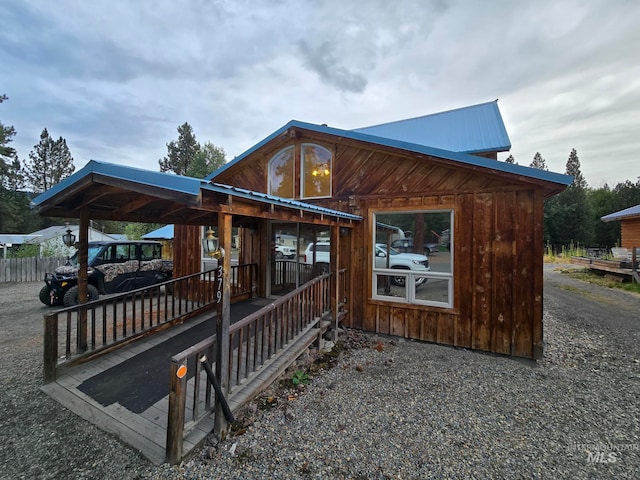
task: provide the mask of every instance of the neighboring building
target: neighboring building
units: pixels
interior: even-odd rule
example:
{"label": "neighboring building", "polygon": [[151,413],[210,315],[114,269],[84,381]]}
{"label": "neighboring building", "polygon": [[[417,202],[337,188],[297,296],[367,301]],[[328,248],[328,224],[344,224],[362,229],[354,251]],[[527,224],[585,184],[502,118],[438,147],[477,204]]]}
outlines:
{"label": "neighboring building", "polygon": [[630,250],[635,247],[640,247],[640,205],[636,205],[607,215],[600,218],[604,222],[621,221],[621,242],[620,246]]}
{"label": "neighboring building", "polygon": [[19,247],[24,244],[31,243],[37,237],[33,235],[7,234],[0,234],[0,247],[2,250],[2,258],[7,258],[7,254],[10,249],[14,249]]}
{"label": "neighboring building", "polygon": [[174,225],[170,224],[162,227],[146,234],[142,235],[142,239],[147,240],[154,240],[162,242],[162,258],[168,260],[173,258]]}
{"label": "neighboring building", "polygon": [[[39,245],[40,255],[49,256],[70,256],[74,254],[76,250],[74,247],[66,247],[63,242],[62,237],[69,229],[78,241],[79,239],[79,229],[78,225],[62,225],[60,226],[51,226],[41,230],[36,231],[31,234],[34,238],[30,243]],[[111,236],[103,233],[90,227],[88,230],[88,241],[93,241],[116,240]]]}

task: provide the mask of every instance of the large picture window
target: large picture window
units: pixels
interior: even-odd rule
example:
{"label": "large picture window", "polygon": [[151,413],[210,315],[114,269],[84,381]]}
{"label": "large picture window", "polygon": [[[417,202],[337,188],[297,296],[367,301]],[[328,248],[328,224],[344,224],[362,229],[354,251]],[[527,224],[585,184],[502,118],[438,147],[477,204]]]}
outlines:
{"label": "large picture window", "polygon": [[268,193],[277,196],[288,198],[294,198],[294,166],[295,148],[292,146],[279,151],[269,162],[268,167]]}
{"label": "large picture window", "polygon": [[374,214],[375,226],[372,270],[373,298],[379,300],[453,308],[453,210],[422,211],[384,213],[380,212]]}
{"label": "large picture window", "polygon": [[318,145],[310,144],[303,144],[301,153],[302,157],[302,170],[301,174],[303,178],[302,183],[303,188],[301,194],[302,198],[308,198],[331,197],[332,163],[332,156],[330,151],[325,148]]}

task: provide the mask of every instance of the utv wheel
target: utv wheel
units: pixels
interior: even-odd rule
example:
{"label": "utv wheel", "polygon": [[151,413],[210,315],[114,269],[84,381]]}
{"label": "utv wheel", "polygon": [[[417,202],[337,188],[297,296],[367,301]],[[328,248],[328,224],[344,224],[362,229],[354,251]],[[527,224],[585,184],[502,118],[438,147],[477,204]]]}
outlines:
{"label": "utv wheel", "polygon": [[54,299],[53,304],[51,297],[51,289],[48,285],[44,285],[39,293],[39,298],[41,302],[45,305],[50,306],[59,306],[62,302],[58,299]]}
{"label": "utv wheel", "polygon": [[[78,285],[72,287],[65,293],[63,301],[65,307],[69,307],[74,306],[78,304]],[[87,287],[87,301],[93,301],[99,299],[99,293],[96,287],[90,284]]]}

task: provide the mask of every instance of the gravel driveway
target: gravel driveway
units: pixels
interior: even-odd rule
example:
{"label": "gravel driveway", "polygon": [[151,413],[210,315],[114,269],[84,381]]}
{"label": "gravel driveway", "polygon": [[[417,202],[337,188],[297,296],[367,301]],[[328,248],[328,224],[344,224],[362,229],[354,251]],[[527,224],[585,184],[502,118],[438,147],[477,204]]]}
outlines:
{"label": "gravel driveway", "polygon": [[537,363],[447,347],[349,332],[342,337],[347,347],[335,367],[312,376],[311,384],[291,396],[276,389],[248,407],[242,417],[247,430],[217,445],[212,441],[181,466],[153,466],[135,452],[60,406],[41,392],[42,314],[48,310],[36,300],[40,283],[0,284],[0,436],[0,478],[379,478],[640,478],[640,296],[587,284],[558,273],[555,266],[545,265],[545,357]]}

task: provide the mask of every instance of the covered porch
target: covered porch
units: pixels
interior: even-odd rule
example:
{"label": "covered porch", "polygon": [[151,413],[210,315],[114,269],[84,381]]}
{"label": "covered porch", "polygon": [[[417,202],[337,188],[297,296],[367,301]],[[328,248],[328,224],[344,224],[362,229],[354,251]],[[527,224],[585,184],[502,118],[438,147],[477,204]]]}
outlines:
{"label": "covered porch", "polygon": [[[174,249],[174,280],[154,287],[61,310],[45,316],[44,390],[72,410],[123,439],[155,462],[177,462],[212,430],[221,435],[229,425],[206,377],[205,364],[211,367],[232,409],[240,406],[276,378],[312,343],[320,343],[324,332],[347,316],[350,285],[346,274],[351,259],[339,255],[341,242],[349,241],[349,231],[359,222],[360,217],[296,201],[189,178],[92,161],[85,167],[33,201],[40,215],[80,219],[79,250],[80,254],[79,297],[83,298],[83,281],[86,293],[87,231],[90,220],[99,219],[174,223],[179,234]],[[128,376],[125,366],[138,364],[141,356],[166,355],[165,345],[181,335],[190,345],[172,356],[170,368],[165,374],[167,394],[152,404],[144,391],[136,396],[148,406],[137,413],[116,399],[105,406],[93,397]],[[274,237],[284,229],[304,232],[311,239],[326,231],[333,247],[330,274],[313,271],[298,258],[283,260],[275,259]],[[232,229],[237,229],[240,240],[237,264],[231,265],[231,255],[222,255],[214,270],[202,270],[202,229],[216,228],[221,252],[232,252]],[[196,335],[196,327],[208,331],[206,338]]]}

